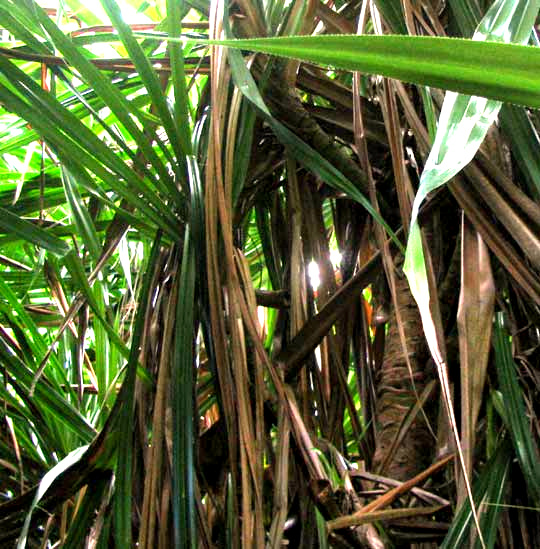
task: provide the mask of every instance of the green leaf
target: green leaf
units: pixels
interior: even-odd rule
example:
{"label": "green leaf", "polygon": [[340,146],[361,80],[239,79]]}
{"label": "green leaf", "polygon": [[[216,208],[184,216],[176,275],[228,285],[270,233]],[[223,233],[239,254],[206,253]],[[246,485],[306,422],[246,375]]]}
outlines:
{"label": "green leaf", "polygon": [[115,344],[118,349],[123,356],[129,356],[129,351],[125,344],[120,337],[117,332],[110,324],[102,313],[84,270],[84,267],[80,259],[74,251],[66,256],[65,264],[75,284],[81,291],[85,299],[93,312],[107,332],[111,341]]}
{"label": "green leaf", "polygon": [[[534,107],[540,107],[540,75],[536,69],[540,61],[540,50],[534,47],[454,38],[392,35],[381,36],[359,35],[325,35],[226,40],[197,40],[197,42],[276,55],[348,70],[380,75],[413,83]],[[163,39],[162,34],[153,36]],[[152,34],[144,33],[148,38]]]}
{"label": "green leaf", "polygon": [[176,154],[176,160],[180,161],[185,153],[189,150],[189,142],[183,142],[179,132],[178,127],[174,122],[167,104],[167,99],[161,88],[157,75],[155,71],[141,47],[135,38],[129,25],[124,21],[119,7],[115,0],[100,0],[117,31],[146,88],[150,95],[153,104],[159,116],[160,121],[164,128]]}
{"label": "green leaf", "polygon": [[[530,192],[535,198],[540,198],[540,161],[535,149],[540,143],[538,135],[525,109],[512,105],[502,105],[499,119],[501,128],[511,143],[511,151],[524,176]],[[472,36],[474,28],[480,19],[480,12],[475,2],[460,0],[450,0],[449,4],[459,28],[464,36]],[[533,42],[538,46],[537,39],[532,31]]]}
{"label": "green leaf", "polygon": [[[184,67],[184,55],[182,45],[176,41],[169,44],[171,68],[171,75],[174,92],[174,121],[179,138],[184,154],[188,155],[192,153],[190,133],[189,106],[189,99],[187,91]],[[181,23],[182,16],[184,0],[167,0],[166,4],[167,8],[167,26],[170,36],[179,38],[182,30]]]}
{"label": "green leaf", "polygon": [[26,542],[31,519],[33,512],[52,484],[63,472],[76,463],[80,461],[88,448],[88,444],[74,450],[49,471],[45,475],[41,481],[30,508],[27,513],[22,530],[17,543],[17,549],[24,549],[26,546]]}
{"label": "green leaf", "polygon": [[58,256],[63,257],[70,251],[70,247],[60,239],[53,235],[48,231],[10,212],[10,211],[0,207],[0,229],[8,234],[12,233],[21,239],[26,241],[36,246],[39,246],[53,253]]}
{"label": "green leaf", "polygon": [[87,209],[84,204],[77,185],[71,174],[65,169],[61,180],[63,180],[65,192],[78,232],[95,261],[98,261],[101,254],[101,248],[95,227]]}
{"label": "green leaf", "polygon": [[386,22],[394,33],[407,34],[407,29],[404,17],[402,4],[400,0],[375,0],[375,4]]}
{"label": "green leaf", "polygon": [[91,488],[86,491],[81,504],[77,507],[77,511],[74,520],[71,522],[63,548],[66,549],[79,549],[85,546],[85,540],[95,520],[96,511],[107,497],[107,493],[110,489],[111,481],[111,472],[103,473],[97,478],[93,478]]}
{"label": "green leaf", "polygon": [[[175,331],[174,360],[171,376],[173,421],[176,428],[173,432],[173,509],[175,546],[196,549],[197,543],[195,492],[194,432],[197,408],[194,398],[194,343],[193,339],[195,314],[195,287],[197,274],[195,269],[196,253],[190,224],[186,227],[180,275],[178,279],[178,292]],[[194,198],[200,185],[200,181],[196,163],[191,159],[191,182]],[[196,222],[197,206],[192,203],[192,222]]]}
{"label": "green leaf", "polygon": [[[478,479],[475,483],[473,493],[475,505],[481,509],[480,520],[481,529],[484,534],[487,548],[492,548],[496,542],[497,527],[501,509],[501,504],[504,500],[506,484],[508,480],[512,455],[511,446],[507,440],[503,440],[499,445],[492,459],[487,463]],[[473,515],[470,503],[467,499],[458,511],[440,549],[453,549],[467,546],[473,520]],[[492,504],[483,507],[483,503]],[[477,539],[476,547],[480,546]]]}
{"label": "green leaf", "polygon": [[540,158],[538,154],[538,150],[540,146],[540,138],[525,109],[512,105],[503,105],[500,115],[500,124],[502,129],[511,141],[512,145],[511,150],[517,164],[523,173],[530,193],[537,201],[540,197]]}
{"label": "green leaf", "polygon": [[540,466],[538,450],[532,436],[528,420],[522,391],[517,378],[516,366],[512,357],[510,340],[504,329],[502,313],[498,313],[495,325],[494,336],[495,362],[504,406],[501,415],[510,433],[518,460],[527,484],[527,491],[536,506],[540,506]]}
{"label": "green leaf", "polygon": [[[64,398],[57,393],[51,385],[41,382],[36,385],[34,396],[32,401],[39,410],[45,412],[52,421],[54,419],[57,424],[59,429],[67,430],[75,434],[82,442],[89,442],[95,435],[95,431],[76,409]],[[0,346],[0,356],[3,364],[7,365],[10,373],[26,390],[32,385],[33,375],[18,358],[11,355],[5,350],[3,346]]]}
{"label": "green leaf", "polygon": [[132,533],[131,529],[132,509],[132,495],[133,446],[132,441],[134,425],[135,395],[135,383],[141,343],[143,335],[151,284],[159,253],[161,242],[161,235],[157,234],[155,239],[144,276],[139,304],[137,309],[125,379],[111,415],[118,414],[118,418],[114,417],[115,426],[112,433],[120,433],[116,471],[115,497],[114,495],[115,540],[118,547],[131,547]]}

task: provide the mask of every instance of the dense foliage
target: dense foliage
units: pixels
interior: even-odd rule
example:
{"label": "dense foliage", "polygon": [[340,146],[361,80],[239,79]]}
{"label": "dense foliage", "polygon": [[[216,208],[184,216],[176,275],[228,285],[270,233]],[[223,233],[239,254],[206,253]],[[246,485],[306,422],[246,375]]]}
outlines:
{"label": "dense foliage", "polygon": [[[121,548],[322,547],[536,547],[540,538],[539,394],[540,386],[540,126],[537,64],[536,1],[282,0],[104,0],[100,2],[0,0],[0,523],[0,546]],[[285,58],[268,56],[270,45],[243,41],[241,50],[206,44],[205,40],[329,34],[370,36],[314,42],[291,41]],[[426,200],[419,204],[415,267],[406,269],[412,287],[422,288],[421,315],[402,268],[418,185]],[[425,181],[434,161],[427,160],[434,141],[440,165],[450,164],[447,186]],[[472,37],[521,43],[529,46],[475,45],[468,40],[422,42],[415,36]],[[445,95],[437,85],[492,98]],[[410,83],[345,69],[380,71]],[[357,44],[374,48],[356,59]]]}

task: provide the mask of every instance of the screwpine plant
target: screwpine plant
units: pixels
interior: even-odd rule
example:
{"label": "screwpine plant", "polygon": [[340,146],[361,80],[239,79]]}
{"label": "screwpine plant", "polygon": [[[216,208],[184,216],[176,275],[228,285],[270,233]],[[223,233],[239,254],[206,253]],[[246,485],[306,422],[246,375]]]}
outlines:
{"label": "screwpine plant", "polygon": [[538,0],[407,1],[137,0],[0,0],[0,547],[130,548],[351,547],[535,547],[539,539],[540,478],[538,413],[540,333],[540,184]]}

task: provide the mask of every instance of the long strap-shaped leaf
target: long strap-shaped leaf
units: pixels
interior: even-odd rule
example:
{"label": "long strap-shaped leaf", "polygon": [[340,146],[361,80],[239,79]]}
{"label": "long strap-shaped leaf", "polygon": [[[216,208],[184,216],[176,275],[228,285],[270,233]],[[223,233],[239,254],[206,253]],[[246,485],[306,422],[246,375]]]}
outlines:
{"label": "long strap-shaped leaf", "polygon": [[[394,35],[377,36],[367,35],[324,35],[225,40],[194,40],[194,42],[259,52],[311,62],[343,69],[381,75],[413,83],[471,94],[536,108],[540,107],[540,73],[537,68],[540,61],[540,50],[536,47],[498,42],[485,42],[454,38]],[[161,33],[144,32],[136,35],[147,38],[176,40]]]}

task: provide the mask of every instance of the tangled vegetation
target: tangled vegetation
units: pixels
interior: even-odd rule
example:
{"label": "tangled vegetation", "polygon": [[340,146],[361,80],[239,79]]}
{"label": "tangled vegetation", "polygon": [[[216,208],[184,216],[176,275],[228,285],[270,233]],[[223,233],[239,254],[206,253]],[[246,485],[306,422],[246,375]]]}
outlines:
{"label": "tangled vegetation", "polygon": [[[0,0],[0,547],[234,548],[537,547],[540,539],[539,391],[540,385],[540,173],[538,41],[535,27],[540,1],[434,0],[104,0],[100,2]],[[473,37],[477,41],[425,39],[421,37]],[[299,36],[269,43],[254,38]],[[214,41],[245,39],[229,48]]]}

